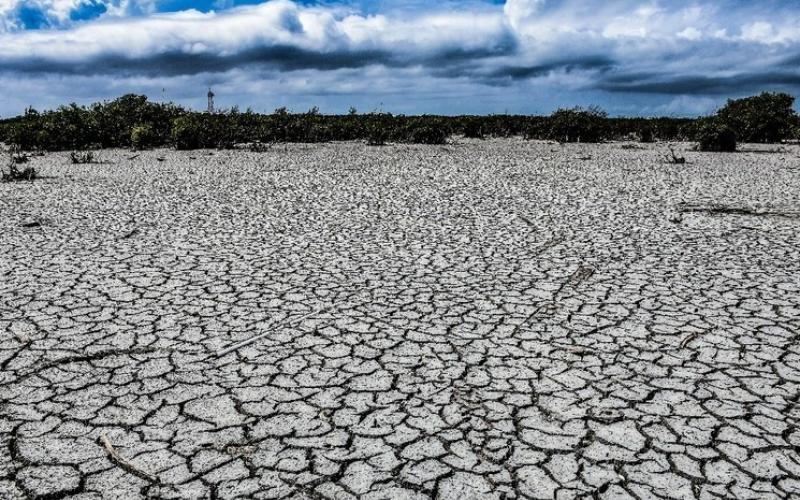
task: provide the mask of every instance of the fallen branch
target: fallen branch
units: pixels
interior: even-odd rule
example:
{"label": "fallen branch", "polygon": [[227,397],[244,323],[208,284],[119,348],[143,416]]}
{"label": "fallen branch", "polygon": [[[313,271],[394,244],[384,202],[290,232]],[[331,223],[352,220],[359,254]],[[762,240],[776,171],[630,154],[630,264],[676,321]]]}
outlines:
{"label": "fallen branch", "polygon": [[558,348],[574,354],[582,354],[590,351],[586,348],[581,346],[570,345],[558,343],[551,344],[557,348]]}
{"label": "fallen branch", "polygon": [[520,219],[522,221],[528,225],[532,227],[535,227],[534,223],[531,220],[524,216],[519,214],[516,214],[516,218]]}
{"label": "fallen branch", "polygon": [[680,213],[705,213],[713,215],[736,215],[759,216],[767,216],[787,218],[800,218],[800,212],[788,212],[766,211],[761,211],[745,207],[729,206],[716,204],[704,205],[681,204],[677,207]]}
{"label": "fallen branch", "polygon": [[[332,309],[346,301],[339,301],[327,306],[322,307],[297,318],[286,323],[278,323],[273,326],[275,327],[289,327],[298,325],[307,318],[317,315]],[[242,341],[217,352],[216,357],[222,357],[241,348],[249,345],[268,336],[272,332],[268,331],[246,340]]]}
{"label": "fallen branch", "polygon": [[99,439],[100,442],[104,448],[108,455],[110,460],[127,472],[131,474],[146,480],[152,483],[160,484],[160,479],[156,476],[143,471],[135,466],[119,454],[105,434],[101,432]]}
{"label": "fallen branch", "polygon": [[680,346],[682,348],[686,348],[690,342],[696,338],[699,334],[697,333],[692,333],[686,337],[681,341]]}

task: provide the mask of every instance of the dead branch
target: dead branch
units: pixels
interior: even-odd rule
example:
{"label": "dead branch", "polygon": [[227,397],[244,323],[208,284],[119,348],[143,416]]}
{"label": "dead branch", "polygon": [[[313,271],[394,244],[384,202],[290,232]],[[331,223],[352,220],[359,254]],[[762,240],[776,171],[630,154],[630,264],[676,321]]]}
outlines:
{"label": "dead branch", "polygon": [[146,480],[152,483],[160,484],[160,479],[156,476],[143,471],[135,466],[130,462],[119,454],[105,434],[101,433],[99,439],[101,443],[108,455],[110,460],[127,472],[131,474]]}
{"label": "dead branch", "polygon": [[[284,323],[278,323],[274,324],[273,328],[282,327],[291,327],[299,324],[306,319],[328,311],[344,303],[346,301],[339,301],[327,306],[322,307],[315,310],[288,322]],[[216,357],[222,357],[243,347],[247,346],[264,338],[272,332],[268,331],[251,338],[240,342],[221,350],[217,352]]]}

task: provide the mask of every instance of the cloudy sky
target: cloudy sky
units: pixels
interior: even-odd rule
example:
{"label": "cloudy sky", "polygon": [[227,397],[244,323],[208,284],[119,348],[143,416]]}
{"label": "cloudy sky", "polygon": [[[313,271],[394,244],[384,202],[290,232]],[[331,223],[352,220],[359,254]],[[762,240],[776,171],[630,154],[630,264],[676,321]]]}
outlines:
{"label": "cloudy sky", "polygon": [[616,115],[695,115],[708,113],[729,98],[767,90],[781,90],[800,95],[800,7],[797,0],[717,1],[659,0],[438,0],[337,0],[305,1],[275,0],[0,0],[0,116],[16,115],[31,105],[43,110],[67,102],[89,103],[133,92],[202,109],[209,85],[216,91],[219,106],[269,111],[282,105],[299,112],[316,105],[325,113],[345,112],[351,105],[362,111],[382,110],[400,113],[548,113],[560,106],[597,105]]}

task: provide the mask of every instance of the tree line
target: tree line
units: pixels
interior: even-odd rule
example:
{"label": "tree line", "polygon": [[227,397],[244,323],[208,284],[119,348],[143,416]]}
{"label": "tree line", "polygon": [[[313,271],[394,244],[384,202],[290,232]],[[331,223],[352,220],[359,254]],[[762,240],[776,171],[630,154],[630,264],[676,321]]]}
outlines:
{"label": "tree line", "polygon": [[657,141],[697,141],[701,150],[718,151],[735,151],[737,142],[773,143],[800,138],[800,120],[793,107],[795,97],[784,93],[764,93],[747,98],[731,100],[712,116],[697,118],[612,118],[598,108],[560,109],[547,116],[500,115],[476,116],[409,116],[380,113],[360,114],[353,109],[346,115],[323,115],[315,108],[303,113],[291,113],[283,107],[268,115],[234,109],[216,113],[195,112],[171,103],[150,102],[146,96],[129,94],[110,101],[84,106],[72,104],[42,113],[30,108],[21,116],[0,121],[0,140],[20,150],[33,151],[85,150],[99,148],[135,148],[174,147],[178,149],[231,148],[238,144],[264,144],[280,142],[317,142],[362,140],[374,146],[389,142],[443,144],[454,134],[474,138],[522,136],[528,139],[554,140],[560,142],[598,142],[620,140]]}

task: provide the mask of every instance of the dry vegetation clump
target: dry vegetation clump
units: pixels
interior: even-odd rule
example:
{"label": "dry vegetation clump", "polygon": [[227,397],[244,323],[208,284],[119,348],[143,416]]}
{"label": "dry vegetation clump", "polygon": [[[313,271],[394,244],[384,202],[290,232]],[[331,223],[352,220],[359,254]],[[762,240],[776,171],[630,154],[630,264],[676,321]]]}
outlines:
{"label": "dry vegetation clump", "polygon": [[74,151],[70,153],[70,159],[72,164],[85,164],[94,163],[95,159],[94,153],[91,151]]}
{"label": "dry vegetation clump", "polygon": [[31,165],[20,169],[20,165],[28,164],[30,158],[25,154],[21,153],[18,149],[12,147],[9,153],[6,170],[0,173],[0,181],[5,182],[9,182],[32,181],[38,177],[36,171]]}
{"label": "dry vegetation clump", "polygon": [[247,148],[250,152],[259,153],[263,153],[267,152],[272,149],[273,144],[258,141],[247,144]]}
{"label": "dry vegetation clump", "polygon": [[686,158],[682,156],[677,155],[672,147],[669,147],[670,154],[666,156],[668,163],[673,164],[686,164]]}

